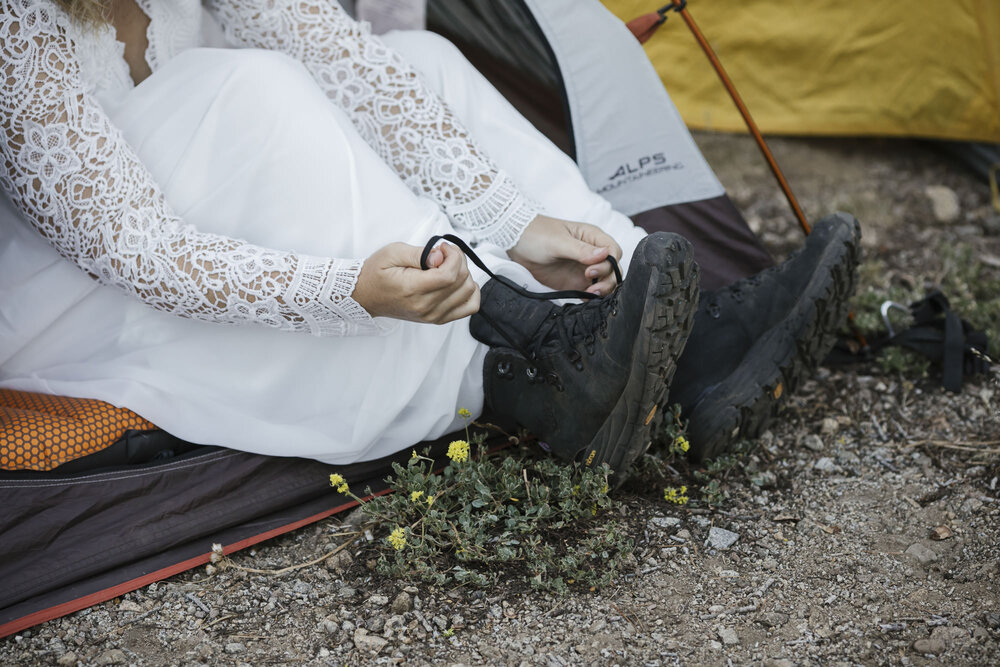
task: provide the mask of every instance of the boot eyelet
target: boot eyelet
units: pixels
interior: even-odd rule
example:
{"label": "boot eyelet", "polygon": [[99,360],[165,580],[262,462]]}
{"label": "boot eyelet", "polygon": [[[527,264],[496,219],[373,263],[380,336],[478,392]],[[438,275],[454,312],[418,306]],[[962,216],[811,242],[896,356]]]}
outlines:
{"label": "boot eyelet", "polygon": [[707,305],[707,311],[713,319],[719,319],[721,315],[721,309],[717,303],[712,303]]}
{"label": "boot eyelet", "polygon": [[526,370],[526,375],[530,381],[534,381],[538,374],[537,368],[533,367],[534,366],[529,366]]}
{"label": "boot eyelet", "polygon": [[510,362],[505,360],[498,362],[496,370],[497,370],[497,375],[502,378],[510,376]]}
{"label": "boot eyelet", "polygon": [[557,390],[561,392],[565,389],[564,388],[559,375],[553,371],[546,374],[546,381],[550,384]]}

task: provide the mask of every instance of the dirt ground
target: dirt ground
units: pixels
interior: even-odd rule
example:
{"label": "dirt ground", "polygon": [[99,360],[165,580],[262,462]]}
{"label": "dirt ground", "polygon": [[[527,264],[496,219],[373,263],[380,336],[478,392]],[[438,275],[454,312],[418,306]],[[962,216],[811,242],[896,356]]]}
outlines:
{"label": "dirt ground", "polygon": [[[514,583],[484,591],[430,588],[373,576],[362,560],[341,556],[282,574],[259,574],[231,568],[211,575],[201,568],[0,641],[1,664],[414,664],[607,665],[726,664],[1000,664],[1000,387],[996,375],[967,384],[961,395],[946,394],[934,381],[885,373],[874,366],[823,370],[789,401],[785,412],[735,470],[719,473],[727,499],[716,509],[669,505],[660,490],[628,485],[617,494],[636,541],[635,559],[612,588],[562,597],[533,593]],[[1000,255],[1000,215],[990,208],[988,186],[927,144],[881,140],[772,140],[772,144],[811,219],[837,209],[851,211],[863,222],[865,249],[903,279],[933,279],[940,269],[939,248],[961,242],[974,248],[974,260],[992,266]],[[800,242],[800,235],[753,143],[747,137],[697,135],[700,145],[735,201],[772,250],[782,254]],[[278,569],[315,560],[338,544],[338,522],[331,519],[232,557],[244,568]],[[933,209],[930,186],[947,187],[959,212]],[[717,528],[736,534],[735,543],[723,548]]]}

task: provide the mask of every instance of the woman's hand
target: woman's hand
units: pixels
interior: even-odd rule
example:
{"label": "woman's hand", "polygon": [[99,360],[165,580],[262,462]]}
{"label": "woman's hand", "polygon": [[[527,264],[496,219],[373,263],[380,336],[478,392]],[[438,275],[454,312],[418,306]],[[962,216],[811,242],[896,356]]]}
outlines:
{"label": "woman's hand", "polygon": [[615,286],[615,279],[610,263],[606,261],[609,254],[620,260],[622,252],[615,240],[594,225],[563,220],[539,215],[525,229],[519,241],[508,253],[513,260],[529,269],[533,276],[542,283],[554,289],[570,289],[583,290],[597,294],[608,294]]}
{"label": "woman's hand", "polygon": [[453,245],[443,243],[431,251],[427,259],[428,271],[420,268],[421,248],[402,243],[392,243],[375,252],[364,262],[352,296],[373,317],[379,316],[418,322],[440,324],[469,316],[479,310],[480,298],[479,286],[471,279],[464,254]]}

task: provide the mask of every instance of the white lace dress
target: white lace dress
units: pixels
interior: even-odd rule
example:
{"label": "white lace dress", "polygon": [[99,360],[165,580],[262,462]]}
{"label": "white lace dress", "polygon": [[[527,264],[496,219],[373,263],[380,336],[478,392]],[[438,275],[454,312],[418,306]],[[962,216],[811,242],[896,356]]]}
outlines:
{"label": "white lace dress", "polygon": [[364,258],[393,240],[422,245],[431,234],[452,232],[474,241],[492,268],[532,286],[531,276],[504,254],[538,211],[600,225],[618,239],[628,257],[643,233],[588,189],[573,164],[514,111],[447,42],[428,33],[392,33],[379,41],[332,3],[321,0],[140,0],[150,20],[146,58],[154,74],[135,87],[112,29],[78,27],[49,0],[0,0],[0,55],[2,59],[0,206],[0,387],[96,398],[131,409],[184,439],[262,453],[311,457],[336,464],[380,457],[458,427],[457,408],[481,410],[483,346],[470,337],[466,320],[438,326],[373,319],[350,297]]}

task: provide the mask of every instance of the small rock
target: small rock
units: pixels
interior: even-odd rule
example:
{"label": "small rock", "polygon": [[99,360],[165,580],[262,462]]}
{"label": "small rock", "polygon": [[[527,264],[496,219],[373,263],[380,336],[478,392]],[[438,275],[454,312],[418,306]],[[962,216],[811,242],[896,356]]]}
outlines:
{"label": "small rock", "polygon": [[966,514],[974,513],[982,509],[983,503],[975,498],[969,498],[963,502],[960,508],[960,511]]}
{"label": "small rock", "polygon": [[687,529],[682,529],[676,533],[675,537],[681,540],[687,541],[691,539],[691,534]]}
{"label": "small rock", "polygon": [[657,528],[664,530],[670,530],[680,525],[681,519],[674,517],[668,517],[658,516],[650,519],[649,524]]}
{"label": "small rock", "polygon": [[311,584],[301,580],[296,580],[293,585],[292,588],[293,593],[304,596],[308,596],[312,592],[313,588]]}
{"label": "small rock", "polygon": [[337,595],[342,598],[351,598],[355,596],[357,592],[355,588],[345,586],[338,589]]}
{"label": "small rock", "polygon": [[733,545],[739,538],[739,534],[728,530],[713,526],[710,530],[706,542],[706,546],[717,549],[726,549]]}
{"label": "small rock", "polygon": [[376,653],[382,650],[389,642],[385,639],[381,637],[369,634],[367,630],[363,628],[357,628],[354,633],[354,645],[360,650],[370,651]]}
{"label": "small rock", "polygon": [[124,600],[119,604],[118,608],[120,611],[135,612],[142,612],[143,610],[142,606],[130,600]]}
{"label": "small rock", "polygon": [[226,653],[232,654],[241,653],[246,651],[246,647],[243,643],[235,642],[226,643],[224,649]]}
{"label": "small rock", "polygon": [[921,654],[929,654],[938,655],[944,652],[945,648],[944,642],[938,639],[926,638],[916,640],[913,644],[913,647],[915,651]]}
{"label": "small rock", "polygon": [[327,569],[338,573],[348,569],[353,562],[353,556],[346,550],[338,553],[332,556],[325,561],[325,564]]}
{"label": "small rock", "polygon": [[97,657],[93,664],[100,666],[110,665],[127,664],[127,659],[123,651],[119,649],[112,649],[103,653]]}
{"label": "small rock", "polygon": [[938,626],[932,632],[930,638],[933,640],[938,640],[944,643],[946,647],[952,643],[964,641],[969,638],[969,632],[963,628],[952,626]]}
{"label": "small rock", "polygon": [[933,185],[925,187],[924,193],[930,200],[934,216],[938,222],[949,223],[956,221],[959,217],[961,210],[958,197],[954,190],[946,186],[940,185]]}
{"label": "small rock", "polygon": [[57,659],[57,664],[63,666],[69,666],[76,665],[78,659],[76,654],[71,651],[64,654]]}
{"label": "small rock", "polygon": [[838,466],[832,458],[828,457],[822,457],[814,463],[814,468],[822,472],[832,473],[838,471]]}
{"label": "small rock", "polygon": [[818,435],[810,434],[803,439],[803,445],[808,449],[818,452],[823,451],[824,447],[823,440]]}
{"label": "small rock", "polygon": [[392,601],[390,609],[394,614],[401,615],[413,609],[413,604],[411,595],[405,591],[401,591]]}
{"label": "small rock", "polygon": [[327,619],[322,622],[322,626],[325,632],[329,634],[335,634],[339,632],[340,628],[339,624],[336,621]]}
{"label": "small rock", "polygon": [[757,617],[757,622],[766,627],[780,627],[786,624],[790,617],[786,614],[778,612],[764,612]]}
{"label": "small rock", "polygon": [[770,658],[763,661],[762,667],[795,667],[795,663],[791,660],[783,658]]}
{"label": "small rock", "polygon": [[835,418],[831,417],[827,417],[822,420],[821,433],[825,435],[834,435],[839,431],[840,425],[839,421]]}
{"label": "small rock", "polygon": [[918,542],[906,549],[905,553],[918,561],[923,566],[930,565],[938,560],[937,554],[931,549],[925,545]]}
{"label": "small rock", "polygon": [[930,538],[937,541],[945,540],[953,536],[953,533],[949,527],[945,525],[939,525],[930,531]]}
{"label": "small rock", "polygon": [[703,529],[711,527],[711,520],[706,517],[698,515],[696,515],[691,518],[694,523]]}
{"label": "small rock", "polygon": [[722,628],[718,630],[718,635],[723,644],[727,646],[739,645],[739,638],[735,630],[731,628]]}
{"label": "small rock", "polygon": [[388,604],[389,600],[387,596],[381,595],[376,594],[369,597],[367,602],[376,606],[384,606]]}

